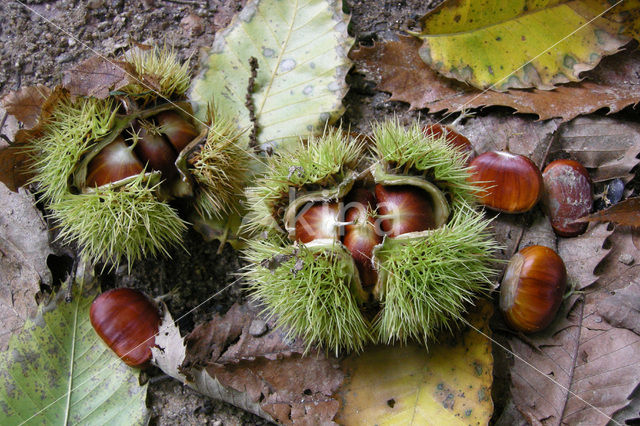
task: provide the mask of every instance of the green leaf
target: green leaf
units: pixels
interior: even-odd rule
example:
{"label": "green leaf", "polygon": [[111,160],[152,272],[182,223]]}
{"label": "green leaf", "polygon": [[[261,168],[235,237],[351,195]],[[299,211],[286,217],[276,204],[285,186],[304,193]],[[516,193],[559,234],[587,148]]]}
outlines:
{"label": "green leaf", "polygon": [[0,362],[0,425],[25,424],[49,424],[53,425],[76,424],[90,425],[99,424],[146,424],[148,414],[145,402],[147,386],[139,386],[136,371],[126,366],[100,339],[94,331],[89,320],[89,309],[95,293],[83,292],[81,278],[75,286],[72,302],[65,302],[63,294],[58,294],[52,302],[41,307],[37,316],[26,321],[23,330],[12,338],[8,349],[2,356]]}
{"label": "green leaf", "polygon": [[416,34],[424,41],[419,53],[422,59],[443,75],[460,80],[481,89],[489,87],[499,90],[534,87],[547,90],[553,89],[555,85],[579,80],[579,74],[595,67],[603,56],[614,53],[630,40],[619,32],[629,32],[629,22],[618,20],[615,15],[616,7],[609,11],[606,18],[596,17],[610,8],[611,4],[606,0],[515,0],[506,2],[502,0],[447,0],[422,19],[423,28],[421,34]]}
{"label": "green leaf", "polygon": [[[348,17],[342,12],[340,0],[253,0],[237,15],[227,29],[217,34],[203,73],[195,82],[191,97],[198,105],[197,114],[203,121],[206,117],[206,106],[211,103],[235,119],[241,129],[249,129],[252,125],[248,110],[245,105],[251,71],[249,61],[251,57],[257,58],[259,67],[252,94],[252,100],[259,129],[257,143],[279,145],[285,141],[295,141],[298,137],[323,130],[326,122],[336,120],[343,112],[341,101],[347,90],[345,76],[351,64],[346,55],[353,41],[347,34]],[[248,131],[243,142],[248,143]]]}

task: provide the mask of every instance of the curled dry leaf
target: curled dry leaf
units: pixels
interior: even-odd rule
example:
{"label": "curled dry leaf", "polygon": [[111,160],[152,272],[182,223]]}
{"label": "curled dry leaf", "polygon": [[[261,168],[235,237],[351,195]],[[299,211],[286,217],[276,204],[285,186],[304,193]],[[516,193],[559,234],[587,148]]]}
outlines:
{"label": "curled dry leaf", "polygon": [[356,424],[375,419],[411,419],[412,413],[419,412],[429,416],[434,413],[441,422],[449,423],[461,418],[468,422],[486,423],[491,416],[493,407],[491,399],[492,361],[488,322],[493,308],[489,303],[483,303],[468,316],[470,325],[454,336],[442,336],[442,342],[429,350],[419,346],[378,346],[370,348],[362,354],[340,359],[318,352],[304,353],[306,346],[301,340],[291,340],[283,330],[274,328],[274,322],[260,319],[258,306],[236,304],[225,314],[199,326],[183,340],[167,312],[156,340],[157,348],[152,349],[155,363],[167,373],[208,396],[226,401],[277,423],[333,424],[334,419],[345,424]]}
{"label": "curled dry leaf", "polygon": [[[290,340],[283,331],[273,328],[273,322],[266,321],[266,333],[256,333],[255,321],[261,321],[258,308],[249,304],[243,305],[236,304],[223,316],[216,316],[213,320],[198,327],[182,341],[176,333],[162,325],[160,331],[160,340],[156,339],[156,344],[161,347],[160,351],[154,350],[154,361],[165,371],[203,393],[215,398],[224,400],[272,421],[287,424],[303,421],[312,424],[330,424],[338,409],[339,401],[332,396],[342,382],[344,374],[339,370],[336,358],[327,358],[319,353],[302,356],[305,346],[299,340]],[[174,356],[170,360],[166,354],[183,351],[184,356]],[[183,360],[179,369],[175,369],[175,361]],[[164,333],[175,336],[171,339],[163,338]]]}
{"label": "curled dry leaf", "polygon": [[67,89],[72,96],[92,96],[101,99],[107,98],[111,90],[117,90],[131,83],[136,76],[134,67],[128,62],[113,60],[98,56],[93,56],[71,69],[65,72],[63,76],[63,87]]}
{"label": "curled dry leaf", "polygon": [[[66,96],[66,91],[59,86],[52,90],[47,89],[25,90],[14,96],[7,95],[6,99],[11,99],[11,108],[34,125],[30,128],[20,129],[15,134],[13,144],[0,147],[0,182],[4,183],[11,191],[16,191],[33,177],[32,169],[29,165],[32,157],[28,154],[27,146],[31,140],[40,136],[44,125],[49,118],[54,107],[62,96]],[[47,94],[46,99],[41,99],[33,93]],[[33,120],[33,115],[37,109],[39,116]]]}
{"label": "curled dry leaf", "polygon": [[441,76],[426,65],[420,58],[418,52],[420,41],[413,37],[399,36],[397,41],[378,42],[371,46],[361,46],[351,52],[350,57],[355,61],[356,69],[366,74],[377,83],[377,89],[391,93],[391,101],[409,102],[411,109],[427,109],[431,112],[444,111],[457,112],[466,109],[495,105],[511,107],[518,113],[535,114],[542,120],[558,117],[565,121],[606,108],[611,114],[640,101],[640,50],[630,49],[605,59],[593,70],[585,73],[583,81],[560,86],[553,91],[533,90],[513,90],[505,92],[481,91]]}
{"label": "curled dry leaf", "polygon": [[578,222],[612,222],[624,226],[640,227],[640,197],[635,197],[623,201],[606,209],[576,220]]}
{"label": "curled dry leaf", "polygon": [[51,95],[51,90],[47,87],[43,85],[31,86],[23,87],[14,92],[11,92],[2,98],[1,102],[7,114],[12,115],[19,121],[23,123],[26,129],[30,129],[36,125],[41,112],[42,107],[45,101]]}

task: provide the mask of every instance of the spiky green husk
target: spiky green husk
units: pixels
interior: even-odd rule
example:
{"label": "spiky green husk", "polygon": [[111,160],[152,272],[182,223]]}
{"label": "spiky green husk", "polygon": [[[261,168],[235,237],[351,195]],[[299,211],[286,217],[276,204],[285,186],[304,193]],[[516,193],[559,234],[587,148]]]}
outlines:
{"label": "spiky green husk", "polygon": [[403,127],[396,119],[386,122],[373,125],[373,138],[375,142],[374,148],[379,159],[387,168],[395,171],[400,174],[407,174],[424,171],[426,180],[436,184],[453,198],[461,198],[470,203],[474,203],[478,191],[478,187],[468,182],[469,170],[466,166],[468,155],[461,152],[449,144],[444,136],[436,137],[432,135],[426,137],[420,125],[416,123],[408,128]]}
{"label": "spiky green husk", "polygon": [[231,120],[217,115],[210,125],[206,140],[200,150],[195,154],[190,167],[191,173],[199,185],[195,201],[195,208],[201,216],[212,218],[219,218],[232,210],[236,210],[247,178],[249,159],[247,152],[239,146],[242,133]]}
{"label": "spiky green husk", "polygon": [[434,231],[427,238],[389,239],[376,254],[379,264],[379,269],[386,277],[380,297],[381,311],[375,322],[376,334],[381,342],[406,341],[411,338],[426,343],[435,337],[436,333],[444,328],[450,329],[453,323],[464,315],[467,305],[489,289],[494,271],[490,266],[493,252],[497,247],[487,228],[490,222],[464,201],[454,203],[452,217],[448,224]]}
{"label": "spiky green husk", "polygon": [[[418,124],[406,129],[394,121],[373,126],[373,147],[384,172],[375,164],[367,171],[369,178],[388,179],[389,175],[419,176],[436,185],[446,196],[451,213],[448,223],[435,230],[386,239],[374,251],[374,260],[381,278],[374,291],[381,309],[371,329],[355,303],[345,309],[346,294],[354,296],[351,278],[317,253],[303,262],[310,269],[292,274],[295,258],[287,257],[282,266],[272,272],[269,259],[283,259],[281,255],[295,253],[294,243],[274,231],[281,222],[290,188],[312,191],[337,188],[360,165],[358,160],[364,158],[362,145],[342,139],[342,134],[332,133],[329,140],[315,140],[291,154],[284,154],[272,160],[268,171],[257,187],[249,190],[248,198],[251,208],[251,221],[255,231],[262,231],[270,242],[253,242],[248,245],[247,258],[252,263],[247,274],[253,295],[265,303],[267,311],[279,317],[279,324],[292,328],[292,332],[332,349],[358,350],[369,339],[380,342],[416,340],[427,342],[444,328],[450,328],[464,313],[467,305],[490,287],[492,256],[496,246],[487,229],[489,223],[475,207],[474,187],[468,183],[467,157],[449,144],[444,137],[425,136]],[[351,328],[349,337],[358,343],[351,345],[345,340],[336,341],[325,321],[334,314],[333,323],[364,321],[357,327]],[[331,312],[325,312],[327,304],[310,303],[317,291],[317,282],[339,294]],[[336,248],[345,249],[337,242]],[[300,244],[300,253],[306,248]]]}
{"label": "spiky green husk", "polygon": [[65,98],[56,105],[49,119],[43,129],[43,136],[32,141],[30,149],[36,174],[31,183],[35,183],[40,193],[47,202],[55,202],[68,192],[68,178],[82,156],[86,152],[96,143],[98,139],[106,135],[112,127],[116,109],[112,101],[92,98],[80,98],[75,101]]}
{"label": "spiky green husk", "polygon": [[120,90],[139,100],[143,104],[158,97],[169,99],[175,96],[180,96],[187,92],[190,85],[189,63],[188,59],[181,66],[173,49],[165,45],[161,48],[155,47],[147,50],[139,49],[133,49],[126,59],[132,64],[136,72],[140,76],[150,77],[154,84],[147,84],[137,81],[128,85]]}
{"label": "spiky green husk", "polygon": [[180,245],[186,226],[175,210],[165,203],[158,201],[155,194],[158,185],[152,185],[144,174],[140,174],[129,182],[118,188],[111,185],[97,188],[91,192],[79,195],[67,194],[50,205],[52,217],[59,221],[60,234],[58,238],[65,243],[77,243],[84,258],[91,261],[100,260],[117,266],[124,258],[130,268],[133,262],[149,255],[153,256],[160,253],[167,255],[167,248],[173,245]]}
{"label": "spiky green husk", "polygon": [[292,338],[303,337],[308,349],[313,345],[318,345],[337,354],[341,351],[360,351],[370,338],[370,326],[360,312],[358,302],[350,289],[353,284],[355,268],[348,252],[337,244],[333,249],[314,250],[303,245],[297,248],[280,238],[275,236],[268,240],[254,240],[250,242],[246,258],[250,262],[246,274],[250,281],[250,293],[265,305],[267,314],[276,317],[278,325],[284,327]]}
{"label": "spiky green husk", "polygon": [[422,173],[425,179],[434,183],[448,196],[452,212],[449,222],[444,226],[432,232],[428,237],[388,240],[376,254],[380,271],[387,276],[379,296],[382,308],[375,324],[376,334],[381,341],[386,343],[397,340],[405,342],[408,338],[426,342],[443,328],[450,328],[452,323],[464,314],[465,306],[490,287],[493,270],[490,266],[497,245],[487,230],[489,223],[480,212],[475,209],[477,188],[468,182],[469,171],[466,166],[467,156],[449,144],[444,137],[425,136],[420,125],[416,123],[408,128],[402,127],[396,119],[373,126],[373,136],[377,156],[388,170],[400,174],[411,174]]}
{"label": "spiky green husk", "polygon": [[254,232],[266,224],[274,211],[283,200],[288,200],[290,189],[300,190],[306,186],[332,187],[338,184],[344,179],[347,172],[356,169],[358,164],[363,158],[364,147],[362,143],[351,140],[340,131],[336,129],[328,129],[322,137],[311,136],[305,144],[300,146],[292,152],[284,152],[278,153],[271,157],[267,165],[268,169],[263,178],[257,179],[255,186],[246,189],[247,203],[251,210],[247,217],[247,229]]}

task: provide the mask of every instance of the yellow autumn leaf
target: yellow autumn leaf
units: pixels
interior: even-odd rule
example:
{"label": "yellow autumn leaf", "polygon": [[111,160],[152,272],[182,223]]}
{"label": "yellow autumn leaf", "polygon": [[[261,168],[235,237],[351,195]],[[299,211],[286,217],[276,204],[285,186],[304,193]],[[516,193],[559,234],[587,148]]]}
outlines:
{"label": "yellow autumn leaf", "polygon": [[416,345],[390,347],[381,345],[369,348],[361,354],[347,358],[342,365],[348,375],[338,395],[342,402],[336,421],[342,425],[452,425],[487,424],[493,412],[491,393],[493,362],[488,322],[494,309],[490,303],[484,302],[470,316],[468,320],[480,333],[471,327],[432,345],[429,349]]}
{"label": "yellow autumn leaf", "polygon": [[614,7],[608,0],[447,0],[422,19],[422,32],[416,35],[424,41],[419,54],[424,61],[445,76],[459,80],[481,89],[506,90],[510,88],[524,88],[553,89],[555,85],[580,80],[579,74],[595,67],[603,56],[615,53],[631,39],[626,34],[633,35],[635,27],[632,12],[637,11],[639,0],[629,0],[629,4],[620,4]]}

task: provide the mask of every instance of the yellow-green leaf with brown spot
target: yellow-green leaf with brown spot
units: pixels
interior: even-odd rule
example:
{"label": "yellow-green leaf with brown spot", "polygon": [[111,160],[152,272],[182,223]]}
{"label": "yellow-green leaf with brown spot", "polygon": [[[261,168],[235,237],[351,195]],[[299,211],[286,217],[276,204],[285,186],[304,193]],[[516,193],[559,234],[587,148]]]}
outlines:
{"label": "yellow-green leaf with brown spot", "polygon": [[369,348],[360,355],[354,355],[343,361],[342,369],[348,374],[337,396],[343,401],[336,420],[339,424],[350,425],[370,424],[385,425],[431,424],[454,425],[488,424],[494,408],[491,396],[493,361],[488,322],[493,310],[492,305],[485,301],[468,318],[470,326],[456,333],[454,337],[443,337],[441,342],[434,342],[429,349],[416,345],[390,347],[381,345]]}
{"label": "yellow-green leaf with brown spot", "polygon": [[633,35],[634,22],[631,13],[637,9],[639,0],[630,0],[614,6],[608,0],[448,0],[422,18],[422,32],[414,34],[424,40],[419,54],[424,61],[445,76],[459,80],[481,89],[506,90],[512,88],[535,88],[549,90],[559,84],[580,80],[580,73],[594,68],[604,56],[615,53],[631,39],[626,34]]}
{"label": "yellow-green leaf with brown spot", "polygon": [[[347,90],[345,76],[352,64],[346,55],[354,40],[346,33],[349,16],[343,13],[341,0],[249,0],[243,9],[226,29],[217,34],[201,74],[194,82],[191,98],[196,103],[196,113],[200,119],[206,119],[206,107],[211,103],[230,116],[243,129],[250,129],[253,125],[247,105],[248,83],[251,75],[250,58],[256,58],[258,66],[255,80],[249,96],[258,129],[256,142],[263,148],[279,148],[314,133],[322,133],[327,123],[337,120],[344,111],[342,100]],[[245,133],[242,143],[249,143],[249,132]]]}

